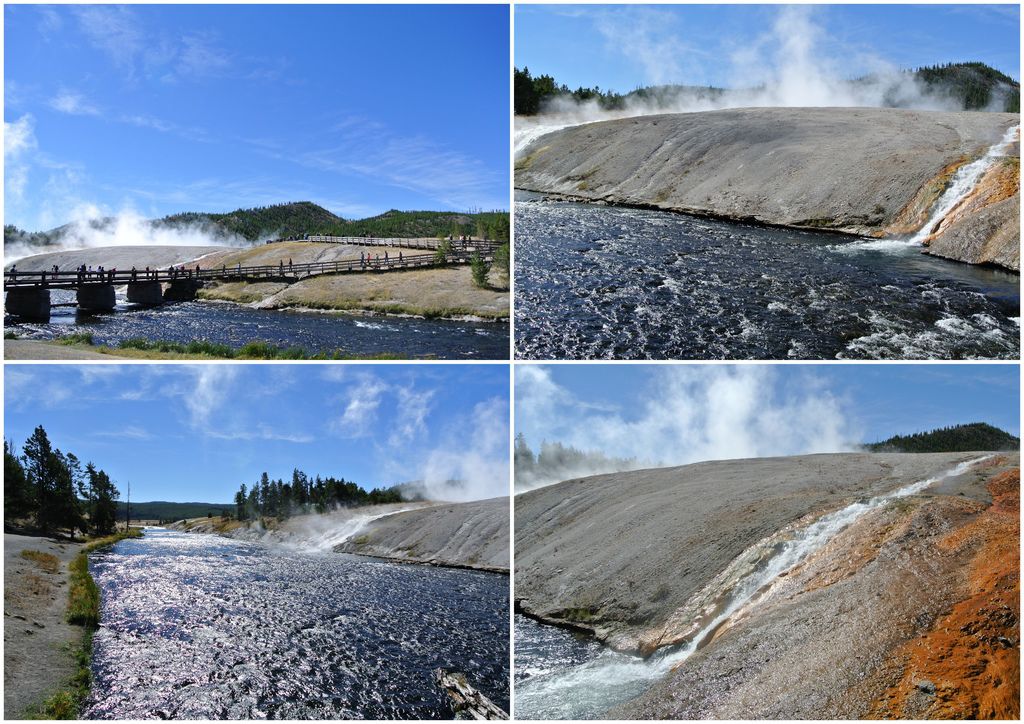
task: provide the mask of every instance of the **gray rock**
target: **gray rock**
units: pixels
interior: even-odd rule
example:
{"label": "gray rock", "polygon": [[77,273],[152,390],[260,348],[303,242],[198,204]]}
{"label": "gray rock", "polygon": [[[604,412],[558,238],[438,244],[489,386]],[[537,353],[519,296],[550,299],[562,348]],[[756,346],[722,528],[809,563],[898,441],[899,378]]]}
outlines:
{"label": "gray rock", "polygon": [[[794,227],[825,228],[850,233],[876,235],[897,229],[915,230],[923,224],[936,192],[942,192],[944,172],[952,165],[978,157],[1020,119],[1016,114],[968,112],[956,113],[864,108],[756,108],[640,117],[593,123],[567,128],[544,135],[525,148],[516,163],[515,187],[575,197]],[[971,239],[987,236],[982,230],[961,232]],[[1000,228],[1013,222],[1002,215],[997,223]],[[952,246],[976,243],[965,239],[949,242]],[[991,254],[997,264],[1008,252]]]}

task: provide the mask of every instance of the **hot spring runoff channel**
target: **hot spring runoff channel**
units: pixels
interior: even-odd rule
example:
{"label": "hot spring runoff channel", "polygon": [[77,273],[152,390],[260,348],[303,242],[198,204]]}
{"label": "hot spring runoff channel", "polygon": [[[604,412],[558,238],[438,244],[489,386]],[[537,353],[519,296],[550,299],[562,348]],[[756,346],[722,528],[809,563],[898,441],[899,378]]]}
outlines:
{"label": "hot spring runoff channel", "polygon": [[509,703],[509,583],[507,575],[393,563],[337,553],[314,553],[211,536],[148,528],[143,538],[122,541],[109,550],[92,554],[90,566],[102,594],[101,626],[93,641],[93,684],[83,718],[122,719],[169,718],[382,718],[452,718],[448,696],[432,681],[437,667],[465,673],[470,683],[507,711]]}
{"label": "hot spring runoff channel", "polygon": [[851,240],[834,234],[788,230],[697,218],[675,213],[542,200],[540,195],[518,191],[515,212],[516,355],[520,358],[782,359],[877,358],[908,359],[1017,358],[1019,354],[1019,275],[992,268],[975,267],[921,254],[920,245],[899,241]]}

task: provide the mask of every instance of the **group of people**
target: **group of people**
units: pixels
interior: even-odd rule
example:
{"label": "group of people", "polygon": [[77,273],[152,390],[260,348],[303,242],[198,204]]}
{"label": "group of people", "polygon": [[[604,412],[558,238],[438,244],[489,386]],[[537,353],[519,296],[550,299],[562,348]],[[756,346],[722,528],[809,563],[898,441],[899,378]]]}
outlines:
{"label": "group of people", "polygon": [[[391,257],[386,249],[383,255],[383,260],[380,253],[375,255],[368,253],[360,252],[360,268],[364,269],[368,267],[379,268],[382,264],[389,267]],[[403,261],[403,255],[400,250],[397,257],[398,264],[401,265]]]}

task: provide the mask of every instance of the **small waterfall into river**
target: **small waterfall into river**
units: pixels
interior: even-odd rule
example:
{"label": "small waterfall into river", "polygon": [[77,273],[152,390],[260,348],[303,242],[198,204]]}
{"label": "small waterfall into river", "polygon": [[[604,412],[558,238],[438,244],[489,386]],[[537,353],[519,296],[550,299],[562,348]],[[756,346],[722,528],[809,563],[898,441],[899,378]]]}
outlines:
{"label": "small waterfall into river", "polygon": [[967,196],[973,192],[984,175],[997,159],[1005,156],[1009,148],[1017,139],[1020,129],[1019,124],[1009,128],[999,143],[993,146],[980,158],[958,169],[943,194],[936,203],[929,219],[907,243],[921,244],[938,229],[941,223]]}
{"label": "small waterfall into river", "polygon": [[[715,611],[704,619],[700,628],[683,644],[661,649],[646,660],[605,649],[595,658],[581,665],[516,683],[516,714],[521,719],[596,718],[614,706],[640,695],[652,684],[690,657],[724,624],[737,613],[754,605],[770,593],[772,585],[864,515],[894,500],[916,494],[944,479],[961,475],[974,465],[992,456],[984,456],[963,462],[939,475],[908,485],[889,493],[855,502],[839,510],[826,514],[804,527],[778,533],[752,546],[693,598],[708,602],[698,607],[702,611]],[[737,580],[733,572],[738,568],[747,568],[751,559],[758,564]]]}

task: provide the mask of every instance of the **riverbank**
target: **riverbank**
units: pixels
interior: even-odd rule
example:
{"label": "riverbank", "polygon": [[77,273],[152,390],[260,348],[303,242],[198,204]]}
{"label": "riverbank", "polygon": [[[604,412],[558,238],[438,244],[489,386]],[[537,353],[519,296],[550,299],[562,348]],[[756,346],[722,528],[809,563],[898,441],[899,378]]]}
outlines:
{"label": "riverbank", "polygon": [[[516,609],[548,623],[583,629],[618,651],[647,653],[689,637],[694,622],[679,616],[693,597],[753,545],[815,513],[840,508],[862,497],[881,494],[938,474],[978,454],[886,454],[846,453],[760,459],[717,461],[677,467],[603,475],[567,481],[515,496],[516,544]],[[988,498],[983,486],[976,485],[964,494],[977,499]]]}
{"label": "riverbank", "polygon": [[306,549],[330,550],[387,559],[397,562],[425,564],[505,573],[509,571],[510,549],[508,497],[453,504],[423,502],[368,506],[335,510],[331,513],[294,516],[282,521],[270,520],[254,523],[245,523],[230,519],[203,518],[176,522],[166,527],[187,532],[215,534],[232,538],[280,543]]}
{"label": "riverbank", "polygon": [[31,718],[74,718],[88,690],[91,637],[98,620],[99,594],[88,572],[86,558],[89,552],[127,537],[141,535],[141,531],[128,532],[86,543],[4,533],[4,719]]}
{"label": "riverbank", "polygon": [[971,473],[865,514],[786,576],[777,580],[759,602],[731,618],[707,643],[638,698],[607,712],[613,718],[658,719],[1019,719],[1019,454],[1011,453],[977,465]]}
{"label": "riverbank", "polygon": [[[648,116],[591,123],[553,131],[534,140],[517,156],[515,188],[562,195],[569,198],[795,228],[825,229],[863,236],[901,237],[921,229],[958,170],[999,142],[1009,128],[1020,123],[1018,115],[993,113],[944,113],[892,109],[792,108],[759,108]],[[930,242],[938,255],[971,263],[993,263],[1019,272],[1019,159],[1019,142],[1006,149],[1007,164],[996,163],[973,194]]]}
{"label": "riverbank", "polygon": [[310,353],[298,348],[281,348],[255,341],[236,350],[226,345],[198,342],[185,344],[156,340],[152,341],[136,339],[129,340],[116,347],[93,344],[88,338],[70,334],[66,339],[44,340],[4,339],[4,359],[44,360],[119,359],[201,360],[248,359],[288,359],[363,360],[406,359],[398,355],[388,353],[361,355],[339,352],[328,353],[324,352]]}

